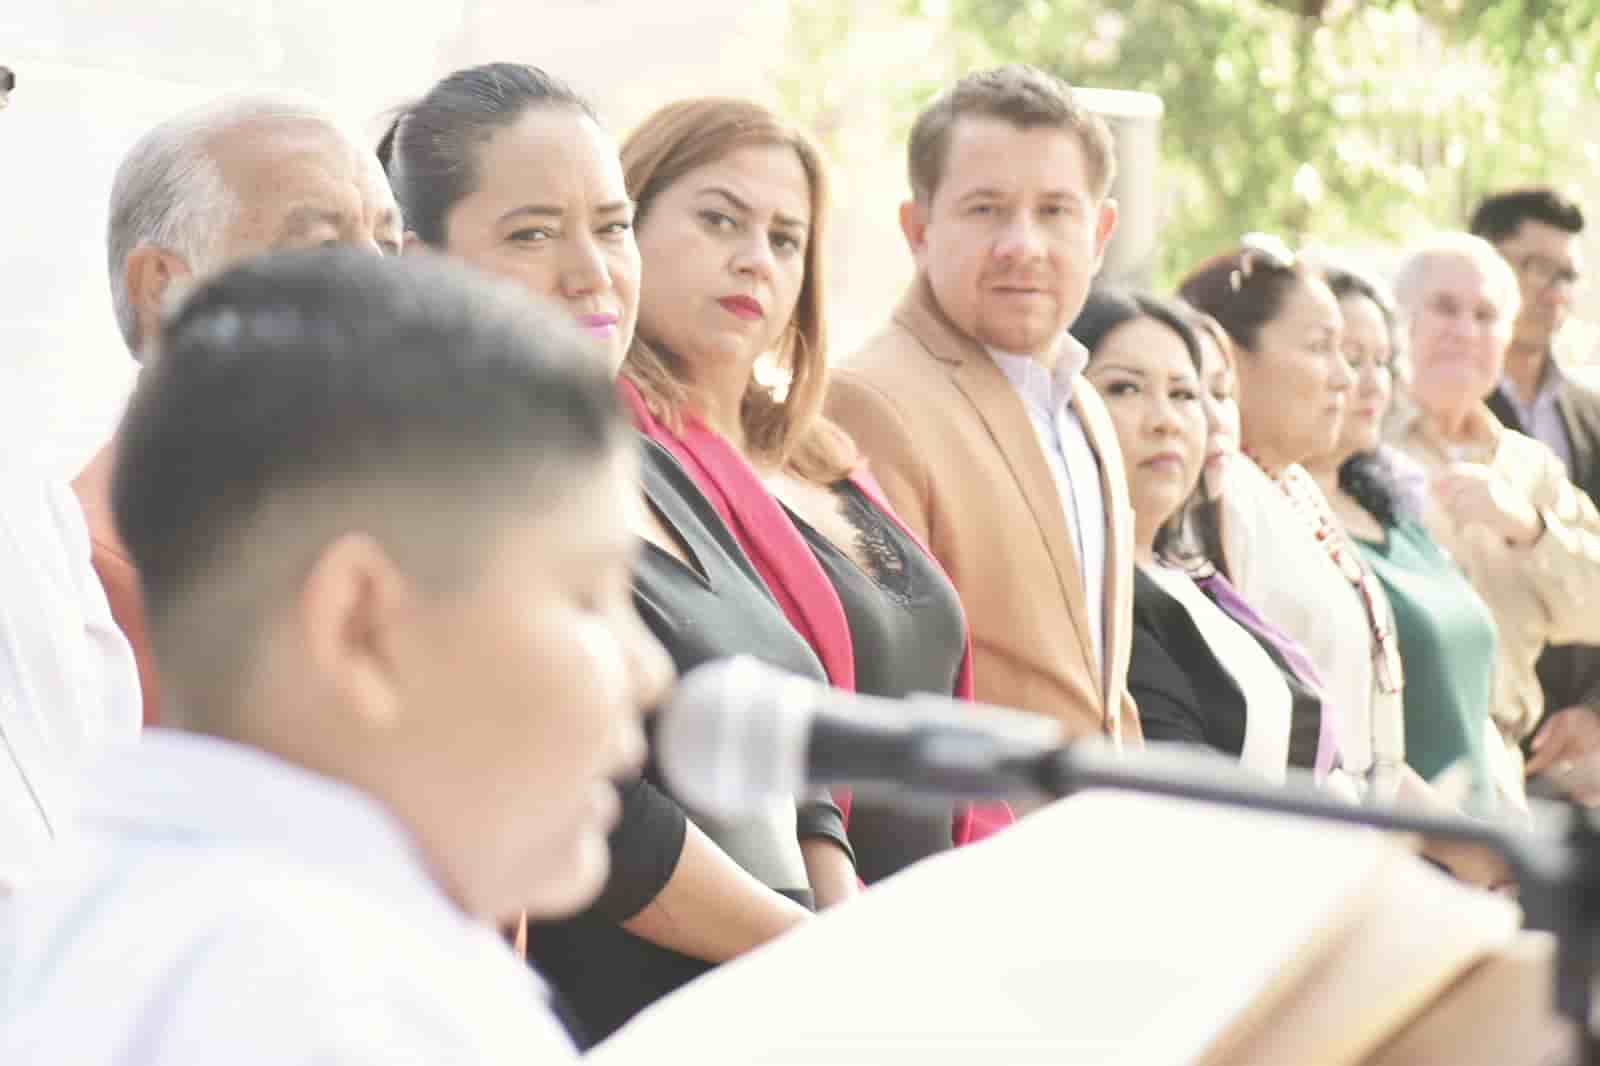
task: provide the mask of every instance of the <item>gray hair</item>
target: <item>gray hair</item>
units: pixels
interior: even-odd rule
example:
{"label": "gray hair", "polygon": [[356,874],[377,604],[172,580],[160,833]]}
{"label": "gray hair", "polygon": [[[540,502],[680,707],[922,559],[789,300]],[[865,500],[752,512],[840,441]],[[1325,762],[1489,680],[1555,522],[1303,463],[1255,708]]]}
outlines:
{"label": "gray hair", "polygon": [[307,119],[337,124],[313,105],[285,96],[254,96],[234,98],[194,110],[159,124],[142,136],[120,163],[112,186],[107,233],[107,261],[112,300],[118,324],[130,351],[140,344],[138,317],[126,281],[126,263],[132,252],[141,245],[154,245],[183,257],[195,274],[207,271],[219,238],[231,225],[240,206],[209,151],[214,138],[234,127],[272,119]]}
{"label": "gray hair", "polygon": [[1406,312],[1413,313],[1422,294],[1423,283],[1431,268],[1444,258],[1468,262],[1477,268],[1488,284],[1507,322],[1516,317],[1521,301],[1520,290],[1515,273],[1500,253],[1484,239],[1462,231],[1448,231],[1435,234],[1408,248],[1402,257],[1394,275],[1393,290],[1397,301]]}

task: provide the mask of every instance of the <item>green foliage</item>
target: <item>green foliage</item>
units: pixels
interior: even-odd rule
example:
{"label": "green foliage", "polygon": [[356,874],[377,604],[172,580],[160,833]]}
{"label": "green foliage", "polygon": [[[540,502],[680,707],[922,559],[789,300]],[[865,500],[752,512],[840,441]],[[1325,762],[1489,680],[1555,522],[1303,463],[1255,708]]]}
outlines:
{"label": "green foliage", "polygon": [[[1575,62],[1588,75],[1600,74],[1600,0],[1421,0],[1421,11],[1435,24],[1445,29],[1457,41],[1476,40],[1491,54],[1522,73],[1535,73],[1551,63]],[[1411,7],[1409,0],[1381,0],[1380,6],[1387,8]]]}
{"label": "green foliage", "polygon": [[1600,165],[1600,145],[1591,131],[1600,119],[1600,0],[792,0],[788,61],[777,87],[791,115],[813,128],[846,169],[883,158],[860,140],[869,125],[881,145],[900,146],[915,110],[959,72],[995,62],[1025,61],[1053,70],[1075,84],[1149,91],[1163,98],[1160,281],[1170,282],[1195,263],[1252,230],[1274,231],[1291,241],[1363,246],[1391,243],[1433,226],[1459,226],[1475,200],[1490,188],[1521,181],[1565,182]]}
{"label": "green foliage", "polygon": [[[994,59],[1026,61],[1052,70],[1075,84],[1148,91],[1162,97],[1165,212],[1161,272],[1168,282],[1250,230],[1273,230],[1291,241],[1360,245],[1402,238],[1430,225],[1459,225],[1477,195],[1510,181],[1558,178],[1583,163],[1593,56],[1574,64],[1552,43],[1537,63],[1522,53],[1535,42],[1574,30],[1572,7],[1600,7],[1600,0],[1568,0],[1571,7],[1525,0],[1456,0],[1456,21],[1444,31],[1407,3],[1322,5],[1321,17],[1307,17],[1258,0],[1126,0],[1115,5],[1079,0],[951,0],[950,21],[985,42]],[[1527,20],[1548,6],[1547,19],[1530,30]]]}

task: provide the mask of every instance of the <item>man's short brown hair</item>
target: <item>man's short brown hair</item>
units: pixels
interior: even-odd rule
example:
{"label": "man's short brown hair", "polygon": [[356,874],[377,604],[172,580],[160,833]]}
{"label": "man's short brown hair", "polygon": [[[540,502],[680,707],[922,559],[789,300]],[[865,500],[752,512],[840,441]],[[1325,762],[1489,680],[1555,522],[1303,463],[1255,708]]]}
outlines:
{"label": "man's short brown hair", "polygon": [[930,202],[942,178],[951,134],[958,120],[968,116],[999,118],[1023,130],[1049,126],[1076,134],[1082,144],[1091,188],[1097,199],[1103,199],[1110,189],[1116,170],[1114,141],[1106,122],[1079,102],[1070,85],[1050,74],[1032,66],[1017,64],[968,74],[944,91],[918,116],[910,136],[908,156],[910,184],[918,202]]}

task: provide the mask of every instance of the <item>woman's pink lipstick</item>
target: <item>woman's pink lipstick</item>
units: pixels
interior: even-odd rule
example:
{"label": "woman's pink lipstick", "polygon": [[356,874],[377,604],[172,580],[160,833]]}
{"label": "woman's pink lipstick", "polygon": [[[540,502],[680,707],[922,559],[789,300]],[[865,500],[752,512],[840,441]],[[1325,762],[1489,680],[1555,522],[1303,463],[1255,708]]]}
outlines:
{"label": "woman's pink lipstick", "polygon": [[579,316],[579,322],[588,331],[595,336],[608,339],[615,334],[620,317],[611,313],[593,313]]}
{"label": "woman's pink lipstick", "polygon": [[766,317],[760,302],[749,296],[734,295],[719,299],[720,305],[737,317],[747,321],[754,321]]}

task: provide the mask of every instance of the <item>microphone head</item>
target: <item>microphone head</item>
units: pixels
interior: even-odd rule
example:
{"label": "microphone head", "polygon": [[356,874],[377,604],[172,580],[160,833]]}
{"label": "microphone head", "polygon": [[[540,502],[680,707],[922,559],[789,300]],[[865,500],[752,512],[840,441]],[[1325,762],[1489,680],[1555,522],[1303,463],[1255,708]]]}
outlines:
{"label": "microphone head", "polygon": [[777,797],[800,794],[806,786],[806,761],[810,724],[819,702],[817,683],[761,664],[750,657],[737,657],[704,664],[684,674],[658,714],[655,757],[668,786],[692,809],[722,819],[740,819],[761,811]]}

